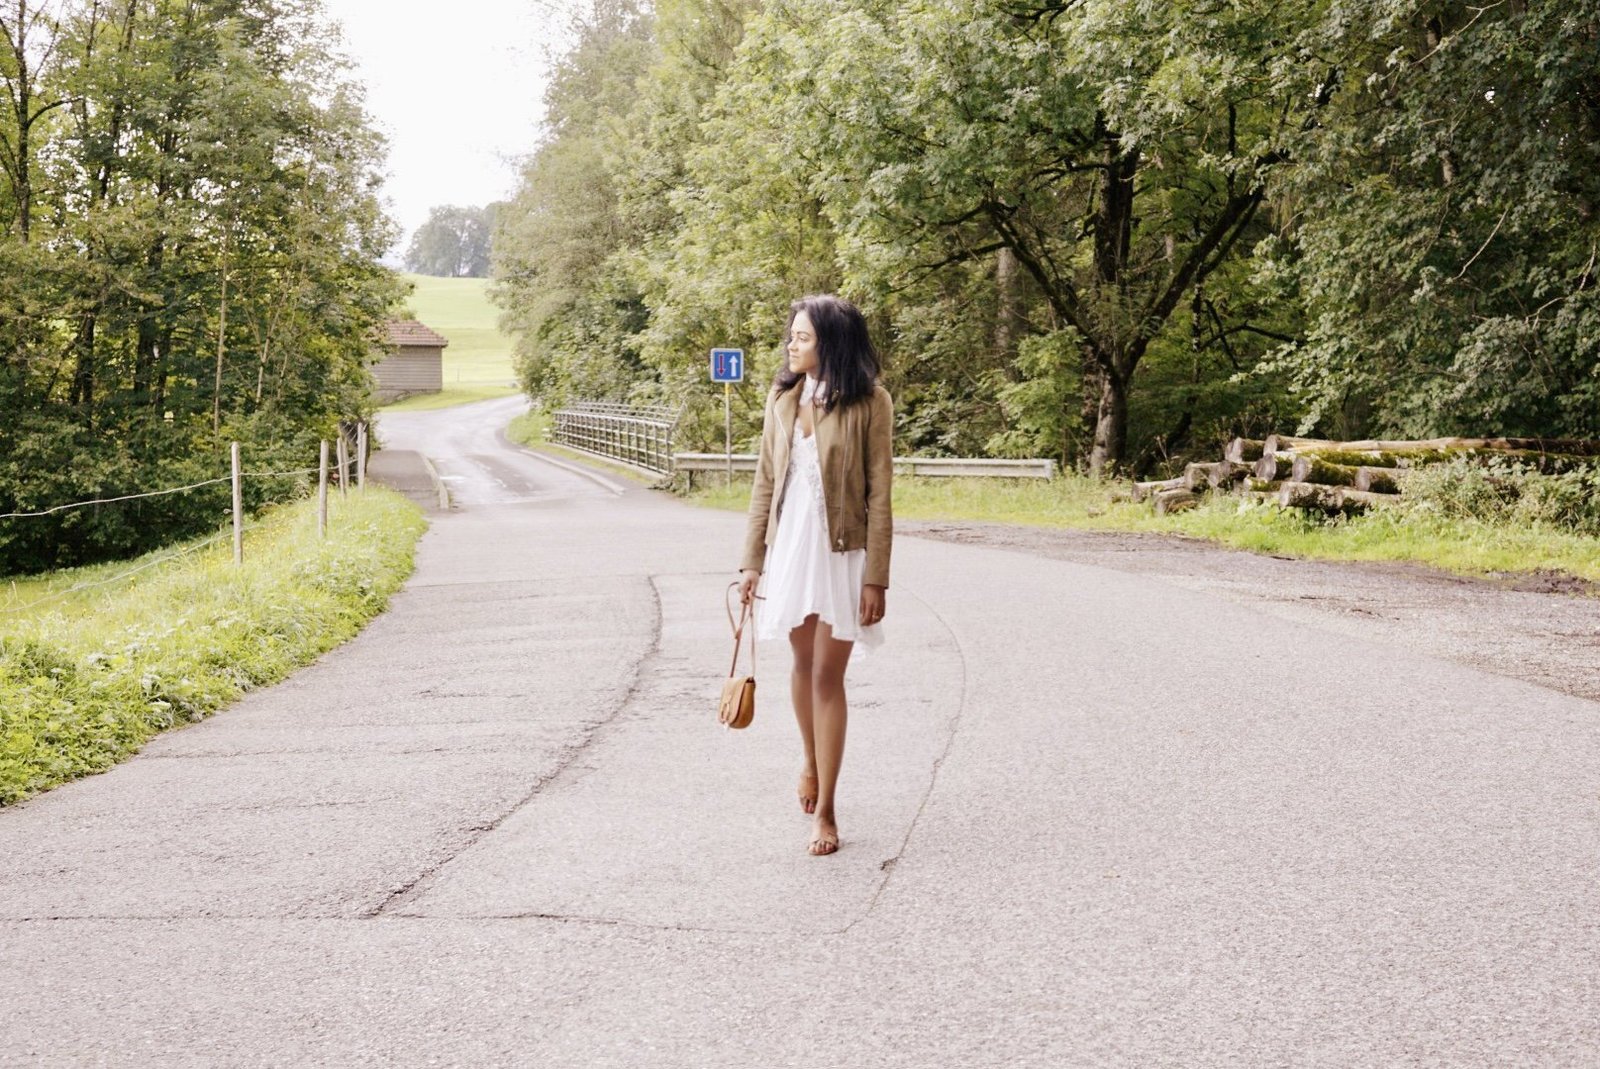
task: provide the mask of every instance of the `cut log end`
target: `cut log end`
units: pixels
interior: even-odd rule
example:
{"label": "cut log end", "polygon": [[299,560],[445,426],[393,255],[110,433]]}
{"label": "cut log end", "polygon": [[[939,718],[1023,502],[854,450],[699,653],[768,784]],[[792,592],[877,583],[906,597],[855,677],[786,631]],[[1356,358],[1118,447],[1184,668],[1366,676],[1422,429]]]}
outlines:
{"label": "cut log end", "polygon": [[1224,456],[1226,460],[1235,463],[1252,463],[1260,459],[1264,454],[1264,443],[1259,440],[1253,440],[1236,437],[1230,441],[1225,450]]}

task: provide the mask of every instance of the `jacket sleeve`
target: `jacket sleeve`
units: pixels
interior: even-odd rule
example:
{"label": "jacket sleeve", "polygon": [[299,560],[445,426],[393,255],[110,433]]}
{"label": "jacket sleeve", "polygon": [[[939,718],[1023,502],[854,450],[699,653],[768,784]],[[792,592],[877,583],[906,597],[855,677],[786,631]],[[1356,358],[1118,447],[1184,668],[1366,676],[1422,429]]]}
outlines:
{"label": "jacket sleeve", "polygon": [[769,430],[775,423],[775,390],[769,390],[764,413],[757,465],[747,517],[747,529],[740,570],[762,571],[764,567],[766,536],[774,485],[773,463]]}
{"label": "jacket sleeve", "polygon": [[892,542],[893,406],[889,393],[880,387],[874,396],[866,427],[867,532],[865,584],[888,588]]}

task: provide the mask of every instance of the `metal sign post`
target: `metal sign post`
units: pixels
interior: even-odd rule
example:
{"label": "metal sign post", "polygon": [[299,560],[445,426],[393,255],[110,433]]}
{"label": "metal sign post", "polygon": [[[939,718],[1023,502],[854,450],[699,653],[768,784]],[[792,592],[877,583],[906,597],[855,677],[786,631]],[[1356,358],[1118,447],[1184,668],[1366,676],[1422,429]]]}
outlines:
{"label": "metal sign post", "polygon": [[710,354],[711,381],[724,383],[726,482],[731,487],[733,470],[731,440],[731,384],[743,381],[744,350],[736,348],[713,348]]}

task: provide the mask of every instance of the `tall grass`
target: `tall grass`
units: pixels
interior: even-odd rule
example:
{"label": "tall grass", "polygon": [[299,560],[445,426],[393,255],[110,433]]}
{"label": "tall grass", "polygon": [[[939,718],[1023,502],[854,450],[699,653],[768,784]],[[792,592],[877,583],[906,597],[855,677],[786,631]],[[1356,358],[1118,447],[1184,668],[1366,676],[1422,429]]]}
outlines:
{"label": "tall grass", "polygon": [[[204,539],[135,561],[61,573],[8,586],[0,619],[0,805],[9,804],[70,779],[109,768],[166,727],[203,718],[252,688],[274,682],[353,635],[380,610],[411,571],[415,541],[425,526],[419,509],[397,494],[375,488],[330,502],[330,536],[318,538],[313,501],[282,506],[270,512],[248,533],[244,566],[233,565],[230,538]],[[120,582],[104,581],[141,568]]]}

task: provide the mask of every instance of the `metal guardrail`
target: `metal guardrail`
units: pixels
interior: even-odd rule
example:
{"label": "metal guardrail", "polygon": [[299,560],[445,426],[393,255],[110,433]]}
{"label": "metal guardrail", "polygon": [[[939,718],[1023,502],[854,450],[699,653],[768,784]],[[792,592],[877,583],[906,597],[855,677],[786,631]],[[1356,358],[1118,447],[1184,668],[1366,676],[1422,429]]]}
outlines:
{"label": "metal guardrail", "polygon": [[[920,457],[895,457],[894,464],[896,474],[926,477],[965,477],[1054,478],[1057,463],[1051,459],[928,458]],[[725,453],[677,453],[673,455],[674,470],[682,472],[725,472],[729,464]],[[732,467],[735,472],[754,472],[758,458],[752,454],[733,454]]]}
{"label": "metal guardrail", "polygon": [[[681,412],[666,406],[640,406],[613,402],[579,401],[554,411],[551,439],[561,445],[658,474],[728,471],[728,456],[722,453],[673,453],[672,440]],[[893,458],[897,474],[928,477],[1054,478],[1057,463],[1048,459],[928,458],[911,456]],[[757,458],[754,454],[734,454],[731,469],[740,472],[754,472]]]}
{"label": "metal guardrail", "polygon": [[553,413],[552,440],[564,446],[664,475],[673,471],[672,438],[680,413],[664,406],[638,406],[607,402],[574,402]]}

